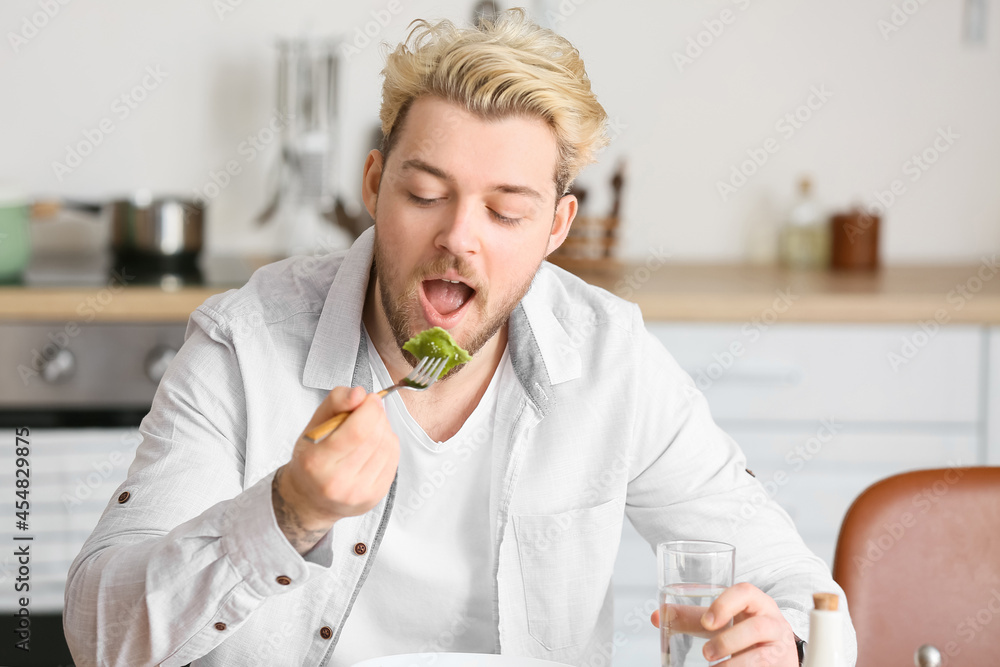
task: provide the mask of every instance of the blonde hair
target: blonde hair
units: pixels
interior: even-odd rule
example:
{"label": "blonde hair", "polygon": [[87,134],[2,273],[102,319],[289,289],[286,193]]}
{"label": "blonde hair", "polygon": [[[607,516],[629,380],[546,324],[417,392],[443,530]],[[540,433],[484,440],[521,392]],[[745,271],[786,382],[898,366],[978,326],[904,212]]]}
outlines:
{"label": "blonde hair", "polygon": [[545,121],[555,134],[559,155],[555,176],[557,197],[563,195],[584,166],[595,161],[596,151],[607,144],[605,111],[594,95],[579,52],[568,40],[531,22],[521,8],[515,8],[502,13],[493,21],[482,21],[478,28],[459,28],[446,19],[433,24],[423,20],[415,21],[408,38],[386,57],[380,116],[383,134],[382,151],[387,158],[396,141],[398,132],[413,101],[422,96],[436,96],[459,105],[480,117],[491,120],[515,116],[536,116]]}

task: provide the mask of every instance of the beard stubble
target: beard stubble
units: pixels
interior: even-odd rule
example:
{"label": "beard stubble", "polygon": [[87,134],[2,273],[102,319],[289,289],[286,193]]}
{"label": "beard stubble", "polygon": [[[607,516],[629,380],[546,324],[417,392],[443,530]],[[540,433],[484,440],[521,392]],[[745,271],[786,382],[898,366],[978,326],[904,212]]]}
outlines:
{"label": "beard stubble", "polygon": [[[428,264],[418,267],[412,276],[403,280],[380,242],[377,225],[374,237],[374,272],[378,287],[378,297],[397,346],[404,358],[414,365],[419,361],[408,351],[403,350],[403,345],[413,336],[423,330],[421,323],[423,317],[418,294],[421,282],[429,275],[441,274],[453,269],[463,276],[477,283],[471,286],[475,291],[472,304],[483,323],[473,332],[470,341],[455,341],[473,356],[489,342],[509,319],[510,315],[529,289],[543,257],[529,277],[493,308],[490,303],[489,288],[472,269],[464,259],[454,255],[442,255]],[[453,376],[463,368],[464,364],[453,369],[442,381]],[[404,285],[399,292],[394,292],[393,285]]]}

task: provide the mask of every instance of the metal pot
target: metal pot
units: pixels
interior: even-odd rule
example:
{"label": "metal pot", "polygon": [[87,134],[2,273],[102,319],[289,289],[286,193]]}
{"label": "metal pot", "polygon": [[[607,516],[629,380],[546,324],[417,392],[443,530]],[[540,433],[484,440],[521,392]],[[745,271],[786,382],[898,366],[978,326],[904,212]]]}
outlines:
{"label": "metal pot", "polygon": [[205,207],[201,203],[191,199],[169,196],[155,197],[141,190],[129,198],[114,200],[103,203],[90,203],[68,200],[53,202],[36,202],[33,208],[33,217],[39,218],[50,217],[62,209],[77,211],[94,218],[106,217],[109,225],[111,250],[118,257],[194,259],[203,246]]}
{"label": "metal pot", "polygon": [[106,205],[110,212],[111,248],[117,256],[170,257],[196,257],[203,245],[204,205],[193,200],[174,197],[163,197],[155,198],[137,195],[129,199],[112,201]]}

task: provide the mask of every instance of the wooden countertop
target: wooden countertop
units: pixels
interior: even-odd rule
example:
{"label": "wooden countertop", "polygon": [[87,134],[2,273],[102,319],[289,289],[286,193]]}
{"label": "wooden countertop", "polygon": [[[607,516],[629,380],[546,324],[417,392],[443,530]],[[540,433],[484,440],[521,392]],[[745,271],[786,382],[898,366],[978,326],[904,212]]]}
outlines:
{"label": "wooden countertop", "polygon": [[778,322],[912,323],[933,319],[946,323],[1000,324],[1000,266],[987,261],[977,265],[945,266],[896,266],[869,272],[808,271],[744,265],[668,264],[658,268],[651,261],[648,265],[632,263],[595,268],[564,261],[562,266],[585,277],[587,281],[639,304],[645,320],[733,322],[746,322],[778,314]]}
{"label": "wooden countertop", "polygon": [[[797,322],[910,323],[935,319],[942,323],[1000,324],[1000,269],[987,262],[977,265],[951,266],[899,266],[868,273],[845,273],[782,270],[777,268],[733,265],[626,263],[597,266],[561,261],[563,265],[591,283],[641,305],[645,320],[726,322],[763,321]],[[169,291],[154,287],[132,286],[117,289],[30,287],[0,287],[0,321],[122,321],[145,322],[182,321],[207,298],[228,288],[196,287]]]}
{"label": "wooden countertop", "polygon": [[40,322],[44,321],[109,322],[185,322],[191,312],[209,297],[229,288],[185,287],[173,291],[151,286],[127,286],[115,292],[105,288],[39,287],[0,287],[0,321]]}

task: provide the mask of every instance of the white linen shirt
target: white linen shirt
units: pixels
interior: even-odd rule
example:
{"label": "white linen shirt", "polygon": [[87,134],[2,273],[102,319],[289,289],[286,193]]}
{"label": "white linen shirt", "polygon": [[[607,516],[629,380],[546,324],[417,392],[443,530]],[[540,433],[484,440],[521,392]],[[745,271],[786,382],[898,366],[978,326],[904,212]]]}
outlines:
{"label": "white linen shirt", "polygon": [[[190,318],[185,343],[163,377],[140,431],[143,438],[126,480],[117,490],[69,571],[64,616],[65,635],[78,666],[328,665],[354,601],[375,558],[393,506],[395,482],[384,500],[363,516],[341,521],[303,558],[278,529],[270,498],[274,469],[288,461],[298,435],[326,394],[335,386],[373,386],[361,318],[372,259],[373,230],[367,230],[345,254],[293,258],[259,269],[243,288],[209,298]],[[736,580],[754,583],[774,598],[796,633],[805,639],[812,592],[842,593],[823,562],[806,548],[789,518],[746,471],[744,453],[712,420],[703,396],[658,341],[645,330],[638,307],[545,262],[509,321],[509,354],[519,383],[498,398],[489,502],[493,541],[493,617],[497,625],[497,651],[579,665],[609,654],[612,646],[612,572],[625,515],[649,543],[686,538],[724,541],[736,546]],[[853,666],[856,653],[855,633],[845,612],[844,650]]]}

